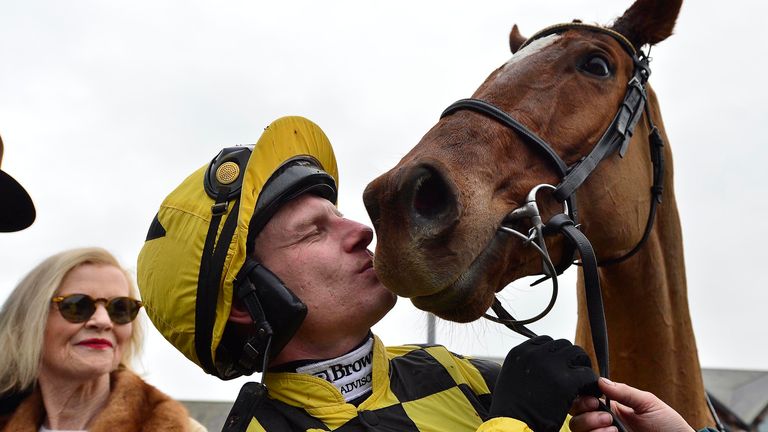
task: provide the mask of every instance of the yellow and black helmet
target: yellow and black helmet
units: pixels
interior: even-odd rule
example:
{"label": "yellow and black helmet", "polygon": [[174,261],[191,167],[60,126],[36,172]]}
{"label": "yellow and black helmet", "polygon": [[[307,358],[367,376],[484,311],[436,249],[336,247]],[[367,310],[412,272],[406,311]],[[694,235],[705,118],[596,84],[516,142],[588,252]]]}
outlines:
{"label": "yellow and black helmet", "polygon": [[[151,224],[146,240],[138,259],[138,283],[148,315],[161,334],[187,357],[209,373],[226,380],[261,370],[268,358],[277,354],[295,333],[306,315],[306,306],[279,279],[251,257],[254,239],[282,204],[304,193],[313,193],[337,203],[338,170],[333,150],[327,137],[317,125],[302,117],[283,117],[269,125],[255,145],[224,148],[209,164],[195,171],[167,196]],[[240,298],[254,319],[255,332],[236,353],[219,349],[235,295]]]}

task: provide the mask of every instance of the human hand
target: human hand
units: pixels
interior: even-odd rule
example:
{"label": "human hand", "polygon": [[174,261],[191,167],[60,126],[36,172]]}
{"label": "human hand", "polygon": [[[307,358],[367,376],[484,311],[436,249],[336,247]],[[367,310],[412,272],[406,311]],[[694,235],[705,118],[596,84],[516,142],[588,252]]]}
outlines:
{"label": "human hand", "polygon": [[591,361],[585,352],[580,348],[563,339],[553,341],[549,336],[537,336],[515,347],[507,355],[496,383],[490,410],[490,417],[510,417],[523,421],[536,432],[558,431],[564,422],[569,409],[576,396],[580,394],[599,395],[596,383],[597,378],[591,367]]}
{"label": "human hand", "polygon": [[[680,414],[675,411],[653,394],[629,386],[621,383],[616,383],[601,377],[598,382],[599,388],[608,398],[612,399],[612,409],[616,416],[630,429],[626,432],[651,432],[655,431],[676,432],[692,432],[693,428],[687,424]],[[574,402],[571,412],[573,416],[570,421],[571,432],[617,432],[617,427],[611,426],[613,419],[611,414],[598,409],[598,399],[592,396],[581,396]]]}

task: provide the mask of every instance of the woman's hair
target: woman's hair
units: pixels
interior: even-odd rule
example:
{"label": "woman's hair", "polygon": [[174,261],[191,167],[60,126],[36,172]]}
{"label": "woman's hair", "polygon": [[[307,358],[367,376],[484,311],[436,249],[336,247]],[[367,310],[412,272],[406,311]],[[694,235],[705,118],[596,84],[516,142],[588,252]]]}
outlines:
{"label": "woman's hair", "polygon": [[[42,356],[44,333],[51,306],[51,301],[67,274],[76,267],[86,264],[114,266],[122,271],[129,285],[129,296],[138,299],[139,292],[131,276],[108,251],[100,248],[80,248],[62,252],[47,258],[26,275],[10,294],[0,311],[0,380],[0,395],[13,392],[21,392],[29,389],[36,383]],[[122,353],[121,366],[130,366],[131,361],[139,355],[143,339],[143,329],[140,319],[135,319],[133,323],[131,338]]]}

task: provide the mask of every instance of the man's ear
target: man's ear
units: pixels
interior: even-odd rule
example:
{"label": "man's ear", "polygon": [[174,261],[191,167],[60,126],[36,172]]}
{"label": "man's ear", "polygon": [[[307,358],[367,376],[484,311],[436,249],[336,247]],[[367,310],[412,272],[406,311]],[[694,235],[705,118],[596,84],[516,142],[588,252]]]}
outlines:
{"label": "man's ear", "polygon": [[239,324],[252,324],[253,322],[252,318],[249,313],[245,308],[243,304],[237,299],[233,299],[233,304],[232,304],[228,321],[233,322]]}

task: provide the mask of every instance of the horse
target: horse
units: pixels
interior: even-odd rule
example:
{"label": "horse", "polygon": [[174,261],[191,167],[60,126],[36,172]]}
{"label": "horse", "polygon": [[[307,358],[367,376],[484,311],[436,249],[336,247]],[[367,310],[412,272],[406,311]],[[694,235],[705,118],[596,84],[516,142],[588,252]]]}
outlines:
{"label": "horse", "polygon": [[[548,273],[539,254],[528,245],[533,239],[510,235],[504,227],[514,225],[522,232],[536,228],[531,221],[509,218],[528,201],[536,185],[557,185],[567,175],[590,163],[590,152],[619,118],[639,69],[644,80],[650,70],[637,65],[641,48],[659,43],[671,35],[683,0],[637,0],[609,28],[575,23],[550,28],[528,41],[514,24],[509,37],[512,58],[491,73],[473,94],[474,106],[451,107],[395,167],[372,181],[364,192],[364,201],[377,235],[374,265],[381,282],[398,295],[410,298],[414,306],[448,320],[468,323],[484,315],[501,289],[520,277]],[[543,218],[563,212],[564,203],[578,207],[578,227],[591,243],[598,261],[604,264],[599,269],[613,378],[657,394],[696,428],[711,424],[689,311],[680,221],[674,195],[672,156],[655,92],[647,84],[640,92],[644,106],[619,147],[609,149],[568,194],[556,195],[560,186],[537,189],[533,199]],[[583,273],[580,268],[576,343],[593,350],[585,301]],[[571,263],[574,251],[563,235],[550,235],[540,244],[554,263]],[[662,174],[657,167],[658,158],[667,162]],[[648,150],[657,146],[658,155]],[[538,139],[546,144],[532,145]],[[559,158],[563,166],[552,163]]]}

